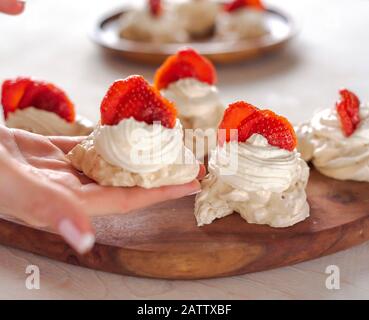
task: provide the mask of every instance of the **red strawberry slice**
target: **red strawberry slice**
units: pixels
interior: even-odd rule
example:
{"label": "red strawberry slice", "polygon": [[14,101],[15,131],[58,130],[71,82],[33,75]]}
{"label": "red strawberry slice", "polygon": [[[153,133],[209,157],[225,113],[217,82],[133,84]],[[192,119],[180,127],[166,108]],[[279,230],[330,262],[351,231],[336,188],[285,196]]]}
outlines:
{"label": "red strawberry slice", "polygon": [[152,15],[157,17],[161,15],[162,9],[161,0],[149,0],[149,3],[150,11]]}
{"label": "red strawberry slice", "polygon": [[216,71],[214,65],[206,58],[202,56],[193,49],[187,48],[179,51],[174,55],[168,58],[157,71],[155,77],[155,87],[159,90],[166,88],[172,83],[185,78],[195,78],[200,81],[210,84],[216,83],[217,79]]}
{"label": "red strawberry slice", "polygon": [[263,5],[261,0],[234,0],[229,3],[226,4],[224,8],[226,12],[233,12],[245,7],[251,7],[254,9],[261,10],[265,10],[265,6]]}
{"label": "red strawberry slice", "polygon": [[23,96],[26,89],[33,82],[27,78],[18,78],[14,80],[5,80],[2,85],[2,90],[1,103],[3,107],[4,114],[4,118],[7,119],[8,114],[15,111],[18,107],[19,103]]}
{"label": "red strawberry slice", "polygon": [[28,78],[16,78],[18,79],[4,81],[2,88],[2,103],[4,110],[5,120],[9,113],[17,110],[18,109],[24,109],[28,107],[33,107],[47,111],[56,113],[59,116],[69,122],[74,122],[75,118],[75,114],[74,105],[63,91],[52,84],[46,82],[33,80]]}
{"label": "red strawberry slice", "polygon": [[296,134],[292,126],[286,118],[279,116],[273,112],[269,110],[262,110],[254,115],[243,120],[239,127],[239,134],[238,139],[241,143],[245,141],[254,134],[259,134],[265,137],[270,145],[278,147],[285,150],[292,151],[296,148],[297,142]]}
{"label": "red strawberry slice", "polygon": [[162,125],[168,128],[173,128],[175,125],[177,112],[173,104],[159,94],[157,90],[148,84],[142,76],[131,76],[123,80],[118,80],[113,83],[106,94],[101,104],[101,123],[104,125],[116,125],[122,120],[132,117],[136,120],[145,122],[151,124],[156,121],[160,121]]}
{"label": "red strawberry slice", "polygon": [[[242,101],[230,105],[230,107],[226,110],[222,121],[219,128],[228,130],[233,129],[238,129],[238,142],[244,142],[250,138],[255,133],[259,134],[265,137],[270,145],[291,151],[294,150],[297,144],[297,139],[293,127],[286,118],[277,115],[273,112],[269,110],[260,110],[252,105]],[[226,141],[231,141],[236,138],[231,135],[227,134]],[[221,138],[218,143],[223,144],[223,142]]]}
{"label": "red strawberry slice", "polygon": [[360,122],[359,107],[360,109],[360,101],[358,97],[352,92],[346,89],[343,89],[339,91],[341,98],[336,104],[336,109],[338,114],[341,121],[341,126],[344,134],[347,138],[352,135],[358,126]]}
{"label": "red strawberry slice", "polygon": [[231,129],[237,129],[241,122],[246,118],[250,116],[255,113],[259,109],[254,106],[245,102],[240,101],[229,105],[229,107],[225,110],[222,122],[220,123],[219,128],[225,130],[225,132],[219,131],[219,141],[222,145],[224,141],[230,141],[232,140]]}

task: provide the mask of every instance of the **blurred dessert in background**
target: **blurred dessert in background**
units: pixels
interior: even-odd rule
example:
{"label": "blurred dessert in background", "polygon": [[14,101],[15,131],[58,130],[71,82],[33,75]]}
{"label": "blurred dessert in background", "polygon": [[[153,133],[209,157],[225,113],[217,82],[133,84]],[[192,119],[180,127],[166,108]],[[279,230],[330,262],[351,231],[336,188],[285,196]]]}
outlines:
{"label": "blurred dessert in background", "polygon": [[155,87],[160,90],[163,96],[175,103],[178,110],[178,116],[184,128],[189,130],[185,130],[185,145],[192,150],[198,159],[203,158],[216,144],[216,137],[217,127],[221,119],[224,109],[216,86],[217,76],[215,68],[211,62],[191,48],[187,48],[179,51],[174,55],[168,58],[157,71],[155,77]]}
{"label": "blurred dessert in background", "polygon": [[215,219],[224,217],[237,211],[248,223],[265,224],[275,227],[286,227],[291,226],[309,217],[309,207],[305,190],[309,175],[309,168],[295,148],[297,141],[293,127],[286,118],[277,115],[269,110],[260,110],[245,102],[236,102],[226,109],[223,119],[219,127],[218,146],[212,153],[209,162],[209,174],[202,182],[202,191],[196,196],[195,215],[199,226],[212,223]]}
{"label": "blurred dessert in background", "polygon": [[187,0],[180,3],[176,6],[176,10],[179,21],[184,27],[188,33],[191,38],[196,39],[212,36],[215,30],[216,22],[217,17],[220,11],[220,7],[218,2],[211,0]]}
{"label": "blurred dessert in background", "polygon": [[21,129],[42,135],[55,136],[80,136],[89,135],[93,130],[93,123],[83,117],[76,115],[74,105],[67,96],[61,89],[50,83],[29,78],[17,78],[15,79],[5,80],[2,85],[1,101],[3,108],[6,127]]}
{"label": "blurred dessert in background", "polygon": [[218,37],[227,40],[250,39],[257,38],[263,36],[269,32],[268,27],[265,22],[265,8],[260,0],[233,0],[225,5],[222,13],[218,17],[216,24],[216,32]]}
{"label": "blurred dessert in background", "polygon": [[68,155],[73,166],[101,185],[126,187],[139,186],[146,188],[153,188],[168,185],[177,185],[193,181],[197,176],[200,169],[199,164],[190,150],[184,146],[182,126],[176,116],[176,110],[173,104],[163,97],[140,76],[131,76],[124,80],[118,80],[113,83],[106,94],[101,104],[101,122],[87,139],[73,149]]}
{"label": "blurred dessert in background", "polygon": [[303,123],[296,127],[296,131],[298,138],[298,149],[302,156],[307,161],[312,161],[315,168],[323,174],[336,179],[343,180],[369,181],[369,106],[360,103],[359,98],[352,92],[343,88],[340,92],[340,99],[336,104],[334,108],[328,108],[321,111],[314,115],[311,121]]}
{"label": "blurred dessert in background", "polygon": [[215,38],[224,40],[253,39],[267,34],[269,31],[265,21],[265,8],[260,0],[232,0],[223,4],[217,1],[209,0],[185,0],[177,2],[173,2],[157,0],[147,0],[146,5],[141,8],[135,8],[124,13],[120,19],[120,37],[131,40],[144,42],[163,43],[181,43],[205,39],[210,39]]}
{"label": "blurred dessert in background", "polygon": [[172,42],[179,43],[188,41],[188,35],[182,24],[181,24],[174,6],[163,4],[161,0],[148,0],[146,6],[142,8],[134,9],[122,15],[121,20],[120,37],[131,40],[147,42],[154,42],[163,43]]}

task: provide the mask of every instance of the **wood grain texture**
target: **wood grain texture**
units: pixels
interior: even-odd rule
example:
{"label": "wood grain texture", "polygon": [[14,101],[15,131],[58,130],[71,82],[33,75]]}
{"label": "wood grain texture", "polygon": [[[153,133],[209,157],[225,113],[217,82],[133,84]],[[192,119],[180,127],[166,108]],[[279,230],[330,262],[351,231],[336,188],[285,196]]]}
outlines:
{"label": "wood grain texture", "polygon": [[253,59],[280,50],[287,45],[297,32],[297,29],[292,19],[288,14],[276,9],[268,9],[266,15],[266,22],[270,29],[270,33],[263,37],[251,40],[229,41],[222,41],[212,37],[187,43],[173,43],[167,44],[147,43],[128,40],[119,37],[120,26],[119,21],[120,17],[130,10],[128,7],[105,14],[98,20],[95,27],[90,34],[91,39],[107,52],[114,54],[126,59],[141,63],[158,65],[163,62],[166,58],[185,46],[189,46],[194,48],[214,62],[220,64],[228,64]]}
{"label": "wood grain texture", "polygon": [[236,214],[217,221],[211,225],[200,228],[196,226],[193,214],[194,197],[187,197],[180,200],[168,202],[143,210],[119,216],[97,218],[94,222],[97,233],[97,244],[91,253],[84,256],[79,256],[63,242],[59,236],[6,221],[0,221],[0,243],[73,264],[106,271],[128,275],[168,279],[194,279],[230,276],[265,270],[293,264],[336,252],[363,242],[369,239],[369,201],[367,195],[368,185],[364,183],[338,181],[324,177],[313,169],[307,190],[309,202],[311,206],[311,217],[303,222],[289,228],[277,229],[266,226],[248,224]]}

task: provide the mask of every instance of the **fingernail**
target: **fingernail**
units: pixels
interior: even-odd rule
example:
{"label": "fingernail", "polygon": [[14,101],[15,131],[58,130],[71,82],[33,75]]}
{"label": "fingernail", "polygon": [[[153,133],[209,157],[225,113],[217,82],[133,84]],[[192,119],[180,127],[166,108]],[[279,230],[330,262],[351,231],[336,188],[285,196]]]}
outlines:
{"label": "fingernail", "polygon": [[197,194],[201,192],[203,190],[200,189],[187,195],[188,196],[196,195]]}
{"label": "fingernail", "polygon": [[81,233],[78,229],[70,220],[64,219],[59,223],[58,230],[62,236],[78,253],[82,254],[86,253],[91,250],[95,242],[95,238],[93,234],[88,232],[89,233]]}

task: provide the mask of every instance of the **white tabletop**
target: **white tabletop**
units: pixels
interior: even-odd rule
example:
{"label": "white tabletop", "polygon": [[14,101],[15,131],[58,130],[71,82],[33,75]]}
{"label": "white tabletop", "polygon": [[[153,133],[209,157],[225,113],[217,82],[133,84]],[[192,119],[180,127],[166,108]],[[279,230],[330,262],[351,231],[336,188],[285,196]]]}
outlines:
{"label": "white tabletop", "polygon": [[[69,265],[6,247],[0,245],[0,298],[12,298],[101,299],[105,298],[140,299],[198,298],[203,299],[252,299],[263,298],[286,299],[369,298],[369,243],[330,256],[292,266],[265,272],[221,279],[192,281],[168,281],[134,278],[94,271]],[[369,74],[369,43],[368,39],[369,19],[369,1],[320,0],[274,0],[267,3],[275,4],[294,15],[301,27],[301,32],[290,47],[277,55],[239,65],[219,67],[220,90],[225,102],[244,99],[261,107],[267,107],[287,116],[294,122],[309,118],[315,109],[332,105],[337,97],[337,90],[344,85],[357,92],[362,100],[369,100],[368,80]],[[67,0],[60,1],[29,0],[25,14],[19,17],[0,16],[0,79],[22,75],[29,75],[54,82],[66,90],[77,104],[79,113],[97,121],[99,103],[108,86],[113,80],[132,74],[141,74],[151,80],[155,69],[104,56],[86,36],[95,18],[102,12],[120,5],[128,0],[83,1]],[[26,268],[29,264],[37,265],[41,271],[41,290],[29,290],[25,288]],[[340,269],[341,282],[339,291],[326,289],[326,267],[330,265],[337,265]]]}

